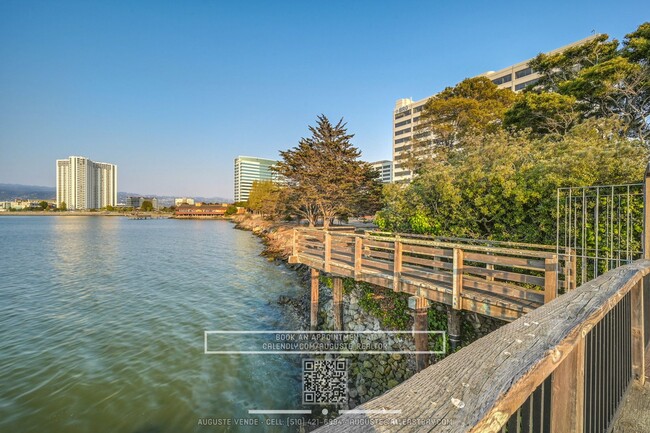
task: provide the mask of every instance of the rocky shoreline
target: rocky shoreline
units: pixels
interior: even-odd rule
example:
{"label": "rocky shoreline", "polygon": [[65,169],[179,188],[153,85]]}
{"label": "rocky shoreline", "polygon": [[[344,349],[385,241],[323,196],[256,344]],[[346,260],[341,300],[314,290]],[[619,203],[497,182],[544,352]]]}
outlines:
{"label": "rocky shoreline", "polygon": [[[350,409],[384,393],[415,374],[415,356],[409,354],[388,353],[384,354],[345,354],[348,361],[348,402],[337,409]],[[378,338],[382,339],[383,347],[389,347],[391,351],[415,351],[414,340],[409,333],[401,334],[363,334],[364,331],[393,331],[397,329],[382,325],[382,320],[362,305],[364,296],[363,284],[349,281],[343,295],[342,310],[344,330],[360,332],[360,344],[370,345]],[[258,216],[238,216],[233,219],[236,229],[247,230],[260,237],[265,245],[264,256],[297,272],[306,288],[309,282],[308,268],[303,265],[291,265],[286,262],[292,248],[292,230],[297,224],[267,221]],[[309,291],[305,290],[302,296],[295,298],[280,296],[277,303],[286,309],[287,314],[305,330],[309,329],[309,316],[310,306]],[[504,323],[474,314],[464,314],[465,341],[471,341],[494,330]],[[319,330],[334,330],[334,325],[332,291],[326,278],[321,278],[320,291]],[[432,315],[445,316],[446,306],[435,304],[431,307]],[[387,297],[386,289],[373,287],[372,291],[378,298]],[[410,316],[404,318],[408,326],[403,326],[398,330],[409,330],[413,320]],[[447,330],[444,321],[434,321],[439,327],[430,330]],[[435,363],[437,355],[433,355],[430,363]],[[319,356],[328,359],[333,355]]]}

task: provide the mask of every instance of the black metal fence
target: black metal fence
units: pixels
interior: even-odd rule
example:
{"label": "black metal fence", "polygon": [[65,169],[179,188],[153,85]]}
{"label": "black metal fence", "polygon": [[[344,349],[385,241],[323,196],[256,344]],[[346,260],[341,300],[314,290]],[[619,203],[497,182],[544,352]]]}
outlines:
{"label": "black metal fence", "polygon": [[552,415],[551,410],[551,391],[552,380],[550,375],[528,398],[522,406],[511,416],[506,425],[502,428],[502,433],[551,433],[551,419]]}
{"label": "black metal fence", "polygon": [[[610,430],[621,401],[632,380],[631,294],[627,293],[591,330],[585,338],[584,379],[584,433],[604,433]],[[552,374],[533,392],[525,402],[510,418],[501,431],[505,433],[565,433],[563,432],[552,432],[551,420],[553,416],[551,412],[552,386]],[[647,315],[650,297],[648,295],[645,305]],[[644,284],[646,294],[649,290],[650,284]],[[649,321],[645,321],[646,330]],[[650,281],[650,274],[645,280]]]}
{"label": "black metal fence", "polygon": [[609,431],[622,398],[632,379],[631,301],[631,296],[628,292],[623,298],[589,333],[586,337],[585,370],[584,433],[600,433]]}

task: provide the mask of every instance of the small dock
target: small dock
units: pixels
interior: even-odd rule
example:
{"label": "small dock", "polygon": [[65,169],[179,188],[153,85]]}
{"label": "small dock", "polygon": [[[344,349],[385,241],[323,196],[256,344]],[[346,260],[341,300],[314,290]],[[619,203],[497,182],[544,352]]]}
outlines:
{"label": "small dock", "polygon": [[167,219],[170,217],[166,216],[157,215],[149,214],[130,214],[132,215],[128,215],[128,219],[131,220],[141,220],[160,219]]}

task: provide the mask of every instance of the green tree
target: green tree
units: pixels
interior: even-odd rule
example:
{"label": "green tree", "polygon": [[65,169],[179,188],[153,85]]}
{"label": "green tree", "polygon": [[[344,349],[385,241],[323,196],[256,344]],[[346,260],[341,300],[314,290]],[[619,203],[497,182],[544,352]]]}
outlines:
{"label": "green tree", "polygon": [[[555,54],[541,54],[530,62],[530,66],[542,75],[533,88],[535,92],[551,92],[575,99],[577,108],[581,111],[581,118],[605,118],[616,116],[623,120],[621,132],[632,138],[638,138],[645,142],[650,135],[648,120],[650,113],[650,69],[648,53],[650,44],[650,23],[643,23],[635,32],[628,34],[620,48],[617,39],[609,40],[607,35],[600,35],[591,41]],[[520,113],[511,113],[508,117],[512,120],[517,118],[521,112],[521,105],[514,107]],[[535,117],[545,116],[543,111]]]}
{"label": "green tree", "polygon": [[47,201],[42,201],[38,203],[40,204],[39,205],[41,210],[45,210],[49,208],[49,205]]}
{"label": "green tree", "polygon": [[67,205],[65,201],[62,201],[59,207],[59,210],[62,211],[67,211]]}
{"label": "green tree", "polygon": [[360,151],[350,143],[354,134],[348,134],[343,118],[334,126],[325,115],[319,115],[316,126],[308,126],[312,136],[300,140],[298,146],[286,151],[280,152],[282,159],[273,169],[287,182],[286,201],[291,210],[306,218],[311,226],[315,225],[318,216],[322,216],[324,228],[328,228],[332,220],[338,215],[359,213],[359,202],[365,203],[363,211],[368,211],[367,205],[377,201],[372,197],[378,197],[380,189],[376,173],[369,164],[359,160]]}
{"label": "green tree", "polygon": [[575,97],[551,92],[536,93],[532,92],[521,93],[512,107],[505,113],[504,124],[506,128],[512,127],[521,130],[529,127],[534,134],[555,134],[564,135],[581,120],[582,116]]}
{"label": "green tree", "polygon": [[530,67],[541,75],[536,84],[537,87],[542,88],[547,91],[558,91],[561,84],[577,78],[581,71],[606,61],[617,55],[618,40],[608,41],[609,36],[605,34],[597,36],[593,39],[585,43],[571,47],[563,51],[552,54],[540,54],[529,62]]}
{"label": "green tree", "polygon": [[249,195],[248,206],[251,210],[265,216],[273,218],[280,214],[282,211],[282,207],[281,196],[282,192],[280,187],[272,181],[254,181]]}
{"label": "green tree", "polygon": [[229,204],[231,205],[228,205],[225,213],[226,216],[230,216],[236,214],[238,209],[236,208],[238,207],[233,204]]}
{"label": "green tree", "polygon": [[629,59],[631,61],[636,63],[648,65],[650,62],[650,21],[642,24],[633,32],[625,36],[624,45],[622,51],[622,55]]}
{"label": "green tree", "polygon": [[151,211],[154,209],[152,202],[149,200],[144,200],[142,204],[140,208],[141,208],[141,210],[146,212]]}
{"label": "green tree", "polygon": [[424,138],[424,144],[429,144],[429,134],[433,134],[433,143],[450,148],[456,146],[465,136],[493,132],[500,128],[505,113],[515,100],[515,95],[510,89],[500,89],[486,77],[477,77],[464,80],[455,86],[447,88],[438,94],[430,98],[425,105],[416,128],[416,133]]}
{"label": "green tree", "polygon": [[412,183],[407,186],[386,189],[386,205],[376,220],[382,229],[442,235],[553,244],[555,239],[556,190],[560,187],[580,185],[613,184],[635,182],[642,178],[649,151],[640,140],[631,140],[618,134],[621,127],[620,119],[590,119],[573,128],[563,136],[551,139],[520,132],[497,131],[491,134],[466,138],[466,146],[441,158],[428,160]]}

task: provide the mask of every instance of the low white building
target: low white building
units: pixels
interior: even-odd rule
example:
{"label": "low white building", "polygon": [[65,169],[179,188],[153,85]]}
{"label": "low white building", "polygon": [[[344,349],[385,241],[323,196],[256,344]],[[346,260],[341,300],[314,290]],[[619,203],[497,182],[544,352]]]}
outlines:
{"label": "low white building", "polygon": [[195,200],[193,198],[183,197],[181,198],[176,198],[175,201],[175,206],[177,206],[177,207],[183,204],[193,205],[195,204]]}

